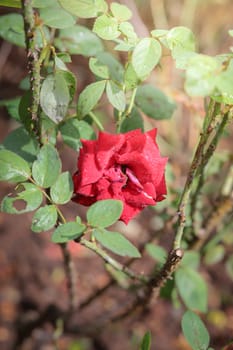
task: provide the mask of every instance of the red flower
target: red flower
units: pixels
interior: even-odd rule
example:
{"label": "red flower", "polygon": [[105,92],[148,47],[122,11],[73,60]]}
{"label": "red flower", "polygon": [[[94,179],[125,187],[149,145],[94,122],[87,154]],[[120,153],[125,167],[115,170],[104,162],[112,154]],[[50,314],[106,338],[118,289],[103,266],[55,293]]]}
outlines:
{"label": "red flower", "polygon": [[140,128],[123,134],[112,134],[101,132],[98,139],[93,141],[83,140],[78,160],[78,171],[73,175],[74,189],[74,196],[73,200],[78,203],[88,206],[99,200],[108,199],[118,199],[122,201],[124,205],[123,212],[120,219],[126,223],[144,208],[149,205],[155,205],[157,201],[162,201],[166,192],[164,173],[167,158],[162,158],[155,140],[157,130],[154,129],[142,134]]}

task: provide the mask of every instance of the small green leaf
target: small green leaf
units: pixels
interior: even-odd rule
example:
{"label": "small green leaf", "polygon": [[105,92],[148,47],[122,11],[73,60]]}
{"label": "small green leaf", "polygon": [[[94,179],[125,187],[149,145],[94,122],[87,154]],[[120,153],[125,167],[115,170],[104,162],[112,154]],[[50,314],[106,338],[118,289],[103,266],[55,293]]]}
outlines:
{"label": "small green leaf", "polygon": [[137,44],[133,52],[132,59],[132,61],[133,67],[139,79],[143,80],[147,78],[150,73],[158,63],[160,59],[161,55],[162,52],[160,43],[155,39],[151,38],[144,38]]}
{"label": "small green leaf", "polygon": [[180,26],[172,28],[170,31],[168,31],[166,38],[168,45],[171,51],[172,50],[176,49],[177,47],[187,51],[195,51],[195,38],[193,33],[189,28],[181,26]]}
{"label": "small green leaf", "polygon": [[13,44],[17,45],[21,47],[25,47],[25,39],[24,28],[23,19],[21,15],[16,13],[12,13],[10,14],[2,15],[0,18],[0,35],[4,40],[8,41]]}
{"label": "small green leaf", "polygon": [[227,265],[225,265],[228,276],[233,280],[233,255],[232,255],[227,259],[226,264]]}
{"label": "small green leaf", "polygon": [[195,251],[185,251],[184,255],[181,261],[181,266],[187,267],[197,270],[200,264],[200,253]]}
{"label": "small green leaf", "polygon": [[50,229],[55,226],[57,219],[57,213],[56,206],[54,205],[46,205],[46,206],[39,208],[34,215],[32,221],[31,230],[34,232],[39,232],[46,231]]}
{"label": "small green leaf", "polygon": [[53,145],[55,145],[57,140],[57,136],[58,128],[57,124],[55,123],[43,113],[42,112],[40,117],[41,125],[41,140],[42,144],[46,144],[49,143]]}
{"label": "small green leaf", "polygon": [[147,243],[149,244],[146,244],[146,250],[147,252],[152,258],[161,263],[164,263],[166,259],[167,255],[167,253],[164,248],[155,245],[151,243]]}
{"label": "small green leaf", "polygon": [[116,222],[120,217],[123,210],[123,204],[120,200],[116,200],[109,199],[105,200],[102,200],[95,203],[88,209],[87,214],[87,220],[88,222],[91,226],[104,228],[109,226]]}
{"label": "small green leaf", "polygon": [[92,72],[93,73],[97,76],[104,79],[108,79],[109,77],[109,70],[107,66],[98,61],[99,60],[95,57],[91,57],[89,61],[89,67]]}
{"label": "small green leaf", "polygon": [[68,88],[70,97],[70,103],[73,99],[75,94],[77,81],[75,76],[71,71],[67,70],[62,70],[57,72],[62,75],[62,76],[64,79]]}
{"label": "small green leaf", "polygon": [[204,324],[198,315],[197,315],[193,312],[189,310],[188,309],[183,316],[181,324],[182,324],[182,330],[186,339],[193,350],[207,350],[208,348],[209,343],[210,339],[209,334]]}
{"label": "small green leaf", "polygon": [[132,13],[128,7],[124,5],[120,4],[116,2],[112,2],[110,6],[111,11],[114,17],[119,21],[125,21],[129,20],[132,16]]}
{"label": "small green leaf", "polygon": [[140,350],[150,350],[151,348],[151,334],[148,330],[148,332],[146,332],[143,338],[140,346]]}
{"label": "small green leaf", "polygon": [[223,245],[219,244],[214,246],[206,250],[204,257],[204,260],[205,264],[210,265],[215,264],[219,262],[223,259],[225,253],[225,249]]}
{"label": "small green leaf", "polygon": [[148,116],[152,118],[157,120],[166,119],[170,119],[176,107],[175,103],[167,96],[163,92],[151,85],[146,84],[141,86],[137,90],[137,92],[135,100],[135,104]]}
{"label": "small green leaf", "polygon": [[125,256],[137,258],[141,257],[141,255],[136,247],[121,234],[117,232],[108,231],[103,229],[94,230],[94,235],[97,240],[106,248],[115,253],[121,256]]}
{"label": "small green leaf", "polygon": [[73,118],[68,120],[63,124],[61,124],[60,129],[64,142],[70,147],[78,151],[81,146],[81,142],[80,139],[86,139],[90,140],[95,138],[95,134],[93,129],[89,124],[84,121],[80,121],[75,118]]}
{"label": "small green leaf", "polygon": [[5,106],[7,110],[7,111],[11,117],[20,122],[20,118],[18,110],[21,97],[17,97],[12,99],[6,100],[1,100],[0,102],[0,106]]}
{"label": "small green leaf", "polygon": [[71,176],[69,172],[65,172],[61,174],[60,174],[57,179],[55,183],[51,186],[50,193],[52,199],[54,203],[59,204],[64,204],[68,202],[71,198],[73,193],[73,184]]}
{"label": "small green leaf", "polygon": [[8,150],[2,149],[4,150],[0,150],[0,181],[19,182],[25,181],[26,180],[30,177],[31,173],[28,163],[22,158],[16,154]]}
{"label": "small green leaf", "polygon": [[[21,191],[14,197],[8,196],[4,197],[4,198],[1,205],[1,210],[8,213],[15,214],[20,214],[32,211],[36,209],[41,205],[43,198],[43,196],[41,192],[35,185],[28,183],[21,183],[17,189]],[[16,208],[17,204],[19,205],[19,209]]]}
{"label": "small green leaf", "polygon": [[57,179],[61,169],[61,162],[58,154],[56,150],[52,145],[48,144],[45,144],[41,149],[38,155],[37,160],[33,163],[32,170],[32,174],[34,179],[38,185],[42,187],[47,188],[53,185]]}
{"label": "small green leaf", "polygon": [[11,132],[5,139],[3,143],[4,147],[9,150],[17,154],[23,158],[28,162],[33,162],[36,158],[37,153],[38,155],[39,146],[37,141],[28,134],[24,127],[19,127]]}
{"label": "small green leaf", "polygon": [[54,40],[55,45],[59,50],[63,51],[67,51],[71,54],[79,54],[85,56],[94,56],[100,52],[104,50],[103,45],[101,39],[96,35],[89,29],[83,26],[79,25],[74,26],[69,28],[63,29],[59,31],[59,36]]}
{"label": "small green leaf", "polygon": [[132,63],[129,63],[126,68],[124,78],[125,85],[126,91],[134,89],[140,84],[140,81],[133,67]]}
{"label": "small green leaf", "polygon": [[55,243],[65,243],[71,240],[73,240],[79,238],[82,234],[86,227],[84,226],[86,225],[76,222],[68,222],[57,227],[52,236],[52,241]]}
{"label": "small green leaf", "polygon": [[120,131],[121,133],[125,133],[129,131],[137,129],[142,129],[140,130],[144,131],[144,125],[143,120],[137,108],[135,107],[127,117],[126,116],[120,126]]}
{"label": "small green leaf", "polygon": [[64,28],[69,27],[75,24],[75,20],[73,16],[61,8],[57,7],[46,7],[40,10],[40,17],[43,21],[44,24],[50,27],[55,28],[61,29]]}
{"label": "small green leaf", "polygon": [[0,0],[0,6],[12,7],[19,8],[21,7],[21,1],[19,0]]}
{"label": "small green leaf", "polygon": [[231,60],[227,68],[217,76],[216,81],[216,86],[218,90],[213,94],[213,98],[219,102],[223,102],[223,103],[232,105],[233,103],[233,60]]}
{"label": "small green leaf", "polygon": [[100,64],[105,65],[108,67],[109,73],[110,78],[115,81],[122,82],[124,77],[124,68],[122,65],[114,56],[107,52],[102,52],[97,54],[97,59]]}
{"label": "small green leaf", "polygon": [[36,8],[40,8],[53,7],[57,7],[59,8],[58,0],[32,0],[32,6]]}
{"label": "small green leaf", "polygon": [[64,9],[80,18],[92,18],[98,16],[99,13],[104,13],[107,9],[107,3],[103,0],[59,0],[59,2]]}
{"label": "small green leaf", "polygon": [[125,110],[126,104],[126,99],[125,95],[123,91],[114,81],[110,80],[107,81],[106,89],[106,93],[109,101],[113,106],[113,107],[122,112]]}
{"label": "small green leaf", "polygon": [[121,32],[126,38],[128,43],[132,45],[135,45],[138,39],[137,34],[135,33],[133,25],[129,22],[123,22],[119,24],[119,29]]}
{"label": "small green leaf", "polygon": [[93,32],[95,33],[101,38],[105,40],[111,40],[115,39],[120,36],[120,32],[118,29],[118,22],[116,19],[105,14],[104,14],[96,18],[93,28]]}
{"label": "small green leaf", "polygon": [[187,67],[186,74],[185,89],[189,95],[194,96],[207,96],[211,94],[214,90],[217,80],[217,73],[220,69],[220,65],[215,58],[205,55],[197,54],[189,59]]}
{"label": "small green leaf", "polygon": [[94,108],[100,99],[103,93],[105,88],[106,82],[104,79],[103,81],[101,81],[90,84],[83,90],[79,96],[77,107],[77,113],[80,118],[85,116],[94,109]]}
{"label": "small green leaf", "polygon": [[197,310],[203,312],[207,312],[207,286],[205,282],[198,272],[188,267],[180,267],[177,271],[175,275],[175,281],[180,295],[186,306],[191,309]]}
{"label": "small green leaf", "polygon": [[65,79],[62,73],[58,71],[54,74],[51,74],[47,76],[42,85],[40,95],[40,104],[42,109],[47,116],[56,123],[60,122],[65,118],[70,100],[69,88]]}

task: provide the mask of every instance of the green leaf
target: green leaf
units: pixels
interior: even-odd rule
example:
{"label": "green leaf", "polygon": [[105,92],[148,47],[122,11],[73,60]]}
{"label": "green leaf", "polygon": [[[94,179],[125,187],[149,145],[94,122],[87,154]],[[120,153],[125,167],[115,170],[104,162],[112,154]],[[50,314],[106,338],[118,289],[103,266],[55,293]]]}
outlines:
{"label": "green leaf", "polygon": [[69,172],[65,172],[61,174],[60,174],[57,179],[55,183],[51,186],[50,192],[51,198],[55,204],[64,204],[68,202],[71,198],[73,193],[73,184],[71,176]]}
{"label": "green leaf", "polygon": [[137,129],[142,129],[140,130],[144,131],[144,125],[143,120],[137,108],[135,107],[127,117],[126,116],[120,126],[120,131],[121,133],[125,133],[129,131]]}
{"label": "green leaf", "polygon": [[18,110],[21,97],[17,97],[9,100],[1,100],[0,102],[0,106],[5,106],[7,110],[7,111],[11,117],[20,122],[20,118]]}
{"label": "green leaf", "polygon": [[12,7],[19,8],[21,7],[21,1],[19,0],[0,0],[0,6]]}
{"label": "green leaf", "polygon": [[197,310],[203,312],[207,312],[207,286],[205,282],[198,272],[188,267],[180,267],[177,271],[175,275],[175,281],[180,295],[186,306],[191,309]]}
{"label": "green leaf", "polygon": [[119,29],[121,32],[126,38],[129,44],[134,45],[135,45],[138,39],[137,34],[135,33],[133,25],[129,22],[123,22],[119,24]]}
{"label": "green leaf", "polygon": [[111,11],[114,17],[119,21],[125,21],[129,20],[132,16],[132,13],[128,7],[124,5],[122,5],[116,2],[112,2],[110,6]]}
{"label": "green leaf", "polygon": [[41,140],[42,144],[46,144],[49,143],[53,145],[55,145],[57,141],[57,137],[58,127],[56,123],[55,123],[43,113],[42,112],[40,117],[41,125]]}
{"label": "green leaf", "polygon": [[121,234],[117,232],[108,231],[103,229],[99,230],[95,229],[97,230],[94,230],[94,235],[97,240],[106,248],[113,252],[113,253],[117,254],[121,256],[125,256],[137,258],[141,257],[141,255],[135,246],[129,241]]}
{"label": "green leaf", "polygon": [[223,245],[219,244],[212,247],[211,247],[205,251],[204,260],[205,264],[210,265],[215,264],[221,261],[223,258],[225,254],[225,249]]}
{"label": "green leaf", "polygon": [[76,25],[69,28],[63,29],[59,31],[59,37],[55,38],[54,43],[57,48],[62,51],[67,51],[71,54],[79,54],[85,56],[94,56],[99,52],[103,51],[103,46],[102,42],[99,37],[92,32],[92,31],[85,27],[80,25]]}
{"label": "green leaf", "polygon": [[167,255],[167,253],[164,248],[163,248],[152,243],[148,243],[147,245],[146,243],[146,250],[147,252],[152,258],[161,263],[164,263],[166,259]]}
{"label": "green leaf", "polygon": [[229,277],[233,280],[233,255],[229,256],[229,257],[226,262],[226,270]]}
{"label": "green leaf", "polygon": [[2,15],[0,18],[0,35],[4,40],[8,41],[13,44],[17,45],[21,47],[25,47],[25,39],[24,28],[23,19],[21,15],[16,13],[12,13],[10,14]]}
{"label": "green leaf", "polygon": [[33,163],[32,170],[32,174],[34,179],[38,185],[44,188],[47,188],[53,185],[57,179],[59,174],[61,170],[61,162],[58,154],[56,150],[52,145],[48,144],[45,144],[41,149],[38,155],[37,160]]}
{"label": "green leaf", "polygon": [[107,5],[105,1],[103,0],[59,0],[59,2],[64,9],[80,18],[91,18],[95,17],[100,13],[104,13],[107,9]]}
{"label": "green leaf", "polygon": [[216,85],[217,79],[216,79],[218,71],[220,70],[220,65],[215,58],[205,55],[197,54],[189,59],[187,67],[186,74],[185,89],[189,95],[194,96],[206,96],[210,95],[213,91]]}
{"label": "green leaf", "polygon": [[198,268],[200,264],[200,253],[195,251],[185,251],[184,255],[181,261],[181,266],[188,267],[194,269],[198,269]]}
{"label": "green leaf", "polygon": [[125,95],[123,91],[114,81],[108,79],[106,87],[106,92],[109,102],[118,110],[122,112],[125,110],[126,104],[126,99]]}
{"label": "green leaf", "polygon": [[171,50],[173,50],[177,48],[181,48],[186,51],[195,51],[195,39],[194,35],[190,29],[186,27],[180,26],[176,27],[175,27],[168,31],[166,38],[168,46]]}
{"label": "green leaf", "polygon": [[77,83],[75,75],[70,71],[68,70],[60,70],[59,73],[64,79],[68,88],[70,97],[70,103],[73,99],[76,91],[76,85]]}
{"label": "green leaf", "polygon": [[143,80],[146,79],[151,72],[158,63],[160,59],[161,55],[162,52],[160,43],[155,39],[151,38],[144,38],[137,44],[133,52],[132,57],[132,61],[133,67],[139,79]]}
{"label": "green leaf", "polygon": [[55,243],[65,243],[71,240],[73,240],[79,238],[82,234],[86,227],[85,225],[77,222],[68,222],[57,227],[52,236],[52,241]]}
{"label": "green leaf", "polygon": [[176,107],[175,103],[167,96],[163,92],[151,85],[146,84],[141,86],[137,90],[137,92],[135,100],[135,104],[148,116],[152,118],[157,120],[164,119],[170,119]]}
{"label": "green leaf", "polygon": [[122,82],[124,77],[124,69],[120,62],[114,57],[114,56],[107,52],[102,52],[97,54],[97,59],[100,64],[105,65],[107,66],[109,71],[109,75],[112,80]]}
{"label": "green leaf", "polygon": [[40,10],[40,18],[42,19],[44,24],[50,27],[62,29],[63,28],[69,27],[75,24],[75,20],[73,16],[61,8],[57,7],[46,7]]}
{"label": "green leaf", "polygon": [[105,14],[104,14],[96,18],[93,28],[93,32],[95,33],[101,38],[105,40],[113,40],[120,36],[120,32],[118,29],[118,22],[116,19]]}
{"label": "green leaf", "polygon": [[22,158],[16,154],[8,150],[2,149],[4,150],[0,150],[0,181],[19,182],[25,181],[26,180],[30,177],[31,173],[28,163]]}
{"label": "green leaf", "polygon": [[104,228],[110,226],[117,221],[120,217],[122,213],[123,209],[123,203],[119,200],[108,199],[106,200],[102,200],[95,203],[88,209],[87,214],[87,220],[88,222],[91,226]]}
{"label": "green leaf", "polygon": [[32,0],[32,3],[33,7],[38,8],[55,7],[59,7],[58,0]]}
{"label": "green leaf", "polygon": [[40,104],[42,109],[47,116],[57,124],[65,118],[70,100],[70,95],[68,86],[66,80],[61,72],[57,72],[54,74],[48,75],[44,81],[41,88],[40,97]]}
{"label": "green leaf", "polygon": [[36,158],[37,153],[38,155],[39,146],[37,141],[28,134],[24,127],[19,127],[11,132],[5,139],[3,143],[4,148],[5,148],[17,154],[23,158],[28,162],[30,163],[34,161]]}
{"label": "green leaf", "polygon": [[18,110],[20,120],[26,129],[27,131],[31,132],[31,117],[30,113],[31,99],[31,92],[27,90],[20,100]]}
{"label": "green leaf", "polygon": [[233,103],[233,60],[231,60],[226,70],[225,70],[218,75],[216,79],[216,86],[218,90],[218,91],[213,94],[213,98],[219,102],[223,102],[223,103],[232,105]]}
{"label": "green leaf", "polygon": [[70,147],[78,151],[81,146],[81,142],[80,139],[86,139],[90,140],[95,138],[95,134],[94,131],[90,125],[84,121],[80,121],[75,118],[73,118],[68,120],[63,124],[61,124],[60,129],[64,142]]}
{"label": "green leaf", "polygon": [[[15,214],[20,214],[32,211],[36,209],[41,205],[43,198],[43,196],[41,192],[35,185],[28,183],[21,183],[16,189],[22,191],[18,193],[15,197],[8,196],[4,197],[4,198],[1,205],[1,210],[8,213]],[[19,209],[17,209],[17,206],[19,206]]]}
{"label": "green leaf", "polygon": [[104,79],[103,81],[99,81],[88,85],[81,93],[79,96],[77,107],[77,116],[81,118],[85,116],[94,109],[94,108],[100,99],[103,93],[105,88],[106,82]]}
{"label": "green leaf", "polygon": [[183,316],[181,324],[182,324],[182,330],[186,339],[193,350],[206,350],[208,347],[210,339],[209,334],[204,324],[198,315],[197,315],[193,312],[189,310],[188,309]]}
{"label": "green leaf", "polygon": [[101,63],[96,57],[91,57],[89,61],[89,67],[92,72],[93,73],[97,76],[104,79],[108,79],[109,77],[109,70],[107,65]]}
{"label": "green leaf", "polygon": [[125,85],[126,91],[134,89],[140,84],[140,80],[139,80],[137,75],[133,67],[132,63],[129,63],[126,68],[124,78]]}
{"label": "green leaf", "polygon": [[151,348],[151,334],[148,330],[148,332],[146,332],[143,338],[140,346],[140,350],[150,350]]}
{"label": "green leaf", "polygon": [[46,231],[50,229],[55,226],[57,219],[57,210],[55,205],[46,205],[46,206],[39,208],[34,215],[32,221],[31,230],[34,232],[39,232]]}

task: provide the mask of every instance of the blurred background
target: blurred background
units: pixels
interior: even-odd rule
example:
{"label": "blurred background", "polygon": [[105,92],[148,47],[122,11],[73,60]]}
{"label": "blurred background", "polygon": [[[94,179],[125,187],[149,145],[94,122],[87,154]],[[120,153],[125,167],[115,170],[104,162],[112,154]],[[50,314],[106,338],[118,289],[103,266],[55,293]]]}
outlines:
{"label": "blurred background", "polygon": [[[48,305],[55,302],[63,308],[67,303],[66,284],[60,249],[49,241],[49,234],[45,233],[38,235],[29,231],[31,214],[13,216],[0,212],[0,350],[13,349],[18,317],[33,318]],[[139,37],[148,36],[152,29],[169,29],[175,26],[187,26],[194,32],[197,39],[197,51],[211,55],[226,53],[232,45],[232,38],[228,34],[228,30],[233,28],[233,0],[122,0],[118,2],[128,6],[133,12],[132,22]],[[165,51],[160,65],[147,80],[161,89],[176,102],[177,106],[173,119],[166,121],[157,121],[145,119],[146,128],[158,127],[160,137],[158,141],[162,154],[169,157],[173,175],[170,185],[179,191],[183,185],[204,116],[204,99],[188,97],[184,92],[182,71],[176,69],[170,56]],[[183,309],[162,298],[145,315],[135,316],[106,327],[102,333],[91,338],[85,337],[65,336],[60,339],[59,349],[78,350],[118,349],[127,350],[139,349],[140,340],[147,330],[151,330],[153,342],[152,350],[190,350],[181,333],[180,324]],[[222,261],[202,271],[209,284],[209,306],[210,310],[205,319],[211,335],[211,342],[216,350],[221,348],[233,339],[233,280],[226,274]],[[22,95],[22,91],[19,87],[20,82],[27,76],[26,57],[25,50],[0,39],[0,100],[7,99]],[[79,276],[78,281],[79,300],[83,300],[96,289],[104,286],[108,279],[101,261],[97,257],[71,242],[70,246]],[[154,219],[154,213],[149,208],[128,225],[118,224],[117,230],[124,233],[136,243],[140,243],[155,225],[159,225],[159,219]],[[78,316],[84,320],[96,318],[97,323],[101,314],[119,307],[119,301],[127,299],[127,293],[113,287],[106,296],[99,300],[93,307],[87,308]],[[55,349],[52,341],[53,333],[52,327],[48,324],[42,329],[36,327],[30,338],[26,339],[21,349],[26,350],[34,349],[49,350]],[[88,68],[88,59],[77,55],[72,58],[71,71],[77,76],[79,93],[93,78]],[[0,143],[19,124],[11,118],[5,107],[0,107]],[[77,154],[66,146],[58,144],[62,159],[64,170],[75,171]],[[232,152],[232,129],[225,136],[220,145],[219,153]],[[84,216],[85,210],[70,202],[64,209],[66,216],[71,219],[79,212]],[[113,117],[107,107],[102,107],[102,117],[110,131],[114,131]],[[133,266],[141,272],[147,271],[151,263],[149,257]],[[0,199],[14,188],[6,183],[0,183]],[[162,239],[163,245],[168,249],[172,241],[172,233],[165,233]],[[13,9],[0,7],[0,15],[13,12]],[[87,25],[91,27],[92,22],[87,20]],[[110,42],[108,49],[113,50]],[[124,60],[119,52],[119,59]]]}

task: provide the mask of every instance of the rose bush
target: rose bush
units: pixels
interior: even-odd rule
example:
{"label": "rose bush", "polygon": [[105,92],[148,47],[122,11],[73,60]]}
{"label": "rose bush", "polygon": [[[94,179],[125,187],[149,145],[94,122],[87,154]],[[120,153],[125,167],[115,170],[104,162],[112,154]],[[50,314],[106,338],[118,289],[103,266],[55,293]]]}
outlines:
{"label": "rose bush", "polygon": [[73,200],[78,203],[88,206],[99,200],[108,199],[118,199],[123,202],[124,208],[120,219],[127,224],[130,220],[144,208],[149,205],[154,205],[165,198],[166,190],[164,171],[167,159],[161,156],[155,140],[157,130],[153,129],[143,134],[140,129],[137,129],[126,133],[113,135],[105,132],[100,132],[97,140],[82,140],[82,147],[79,155],[77,164],[78,170],[73,176],[74,188],[74,195]]}

